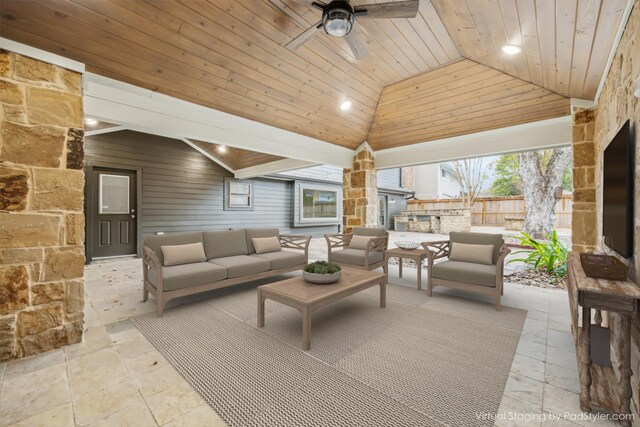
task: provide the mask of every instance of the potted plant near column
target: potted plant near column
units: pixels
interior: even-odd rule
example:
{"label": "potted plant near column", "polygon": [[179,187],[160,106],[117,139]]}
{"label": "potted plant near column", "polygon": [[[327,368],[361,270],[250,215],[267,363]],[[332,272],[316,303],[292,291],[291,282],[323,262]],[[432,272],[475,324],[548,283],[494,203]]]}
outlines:
{"label": "potted plant near column", "polygon": [[303,277],[305,281],[315,284],[331,284],[337,282],[341,276],[341,267],[334,263],[330,263],[326,261],[316,261],[305,266],[303,270]]}

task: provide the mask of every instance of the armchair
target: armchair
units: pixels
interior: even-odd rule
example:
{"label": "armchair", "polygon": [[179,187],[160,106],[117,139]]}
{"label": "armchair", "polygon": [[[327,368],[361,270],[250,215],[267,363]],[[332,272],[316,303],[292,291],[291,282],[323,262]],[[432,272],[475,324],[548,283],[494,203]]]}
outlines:
{"label": "armchair", "polygon": [[[387,274],[386,265],[384,261],[384,252],[388,246],[388,233],[385,229],[379,228],[375,228],[355,227],[352,234],[329,234],[325,235],[328,248],[328,261],[343,265],[366,270],[373,270],[382,267]],[[370,237],[365,249],[350,248],[351,241],[354,236],[363,236]]]}
{"label": "armchair", "polygon": [[[503,236],[499,234],[456,232],[451,232],[449,240],[426,242],[421,243],[427,253],[428,266],[427,279],[427,290],[428,296],[432,296],[432,291],[435,286],[444,286],[478,293],[493,296],[495,301],[495,308],[498,312],[501,308],[500,298],[503,293],[504,260],[511,251],[504,244]],[[457,243],[468,245],[493,245],[493,251],[490,255],[490,263],[469,262],[457,256],[454,261],[450,259],[452,248]],[[447,260],[435,264],[433,261],[447,257]]]}

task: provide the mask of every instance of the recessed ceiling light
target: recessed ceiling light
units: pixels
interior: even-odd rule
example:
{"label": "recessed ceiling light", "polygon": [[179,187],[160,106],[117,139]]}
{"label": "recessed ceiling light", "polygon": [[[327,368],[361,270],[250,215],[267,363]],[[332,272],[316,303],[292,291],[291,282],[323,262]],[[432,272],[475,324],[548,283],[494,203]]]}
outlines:
{"label": "recessed ceiling light", "polygon": [[217,148],[219,152],[224,153],[228,150],[227,149],[226,146],[222,145],[219,145]]}
{"label": "recessed ceiling light", "polygon": [[509,55],[514,55],[519,53],[523,50],[520,46],[508,44],[502,46],[501,49],[503,52]]}
{"label": "recessed ceiling light", "polygon": [[84,119],[85,124],[88,125],[92,126],[97,124],[99,122],[96,119],[87,117],[87,118]]}
{"label": "recessed ceiling light", "polygon": [[352,102],[348,100],[345,101],[340,104],[340,109],[344,111],[346,111],[350,109],[352,105]]}

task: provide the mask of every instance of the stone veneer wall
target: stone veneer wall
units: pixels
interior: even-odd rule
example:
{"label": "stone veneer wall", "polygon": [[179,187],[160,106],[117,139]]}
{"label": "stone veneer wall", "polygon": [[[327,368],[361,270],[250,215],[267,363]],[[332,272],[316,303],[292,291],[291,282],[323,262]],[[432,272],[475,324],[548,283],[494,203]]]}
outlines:
{"label": "stone veneer wall", "polygon": [[0,361],[29,356],[81,341],[83,328],[83,306],[84,228],[83,201],[84,174],[82,169],[84,133],[80,74],[53,65],[5,51],[0,51]]}
{"label": "stone veneer wall", "polygon": [[343,223],[344,233],[350,233],[353,227],[361,226],[366,227],[376,227],[378,220],[378,202],[377,179],[374,157],[370,149],[366,146],[357,152],[354,158],[353,169],[343,169]]}
{"label": "stone veneer wall", "polygon": [[[629,261],[631,279],[638,283],[638,273],[640,266],[640,151],[640,99],[633,95],[634,80],[640,76],[640,0],[636,0],[607,77],[594,112],[594,147],[595,157],[596,215],[594,227],[600,245],[602,205],[603,151],[626,119],[631,119],[635,129],[636,153],[635,196],[635,207],[634,255]],[[635,417],[634,426],[640,426],[640,319],[637,314],[633,320],[631,349],[632,387],[632,400],[631,407]],[[616,316],[609,316],[608,322],[612,329],[612,340],[616,341],[617,327],[620,323]],[[576,231],[575,223],[572,231]]]}
{"label": "stone veneer wall", "polygon": [[573,153],[573,176],[572,227],[572,250],[579,252],[593,252],[596,244],[596,228],[595,223],[597,222],[595,192],[595,171],[594,136],[595,116],[592,109],[588,109],[573,107],[572,111],[573,141],[572,145]]}

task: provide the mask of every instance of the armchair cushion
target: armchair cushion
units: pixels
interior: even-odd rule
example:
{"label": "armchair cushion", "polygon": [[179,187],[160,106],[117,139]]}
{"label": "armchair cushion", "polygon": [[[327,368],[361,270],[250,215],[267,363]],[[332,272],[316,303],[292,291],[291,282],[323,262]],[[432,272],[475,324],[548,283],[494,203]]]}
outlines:
{"label": "armchair cushion", "polygon": [[[347,264],[365,266],[365,250],[347,248],[347,249],[332,251],[330,261]],[[382,261],[384,258],[384,253],[379,251],[373,251],[369,253],[369,264],[373,264]]]}
{"label": "armchair cushion", "polygon": [[255,257],[260,259],[270,261],[270,270],[290,267],[295,265],[304,264],[308,261],[303,253],[288,251],[280,251],[278,252],[274,252],[258,254],[251,255],[251,257]]}
{"label": "armchair cushion", "polygon": [[447,260],[433,265],[431,269],[431,275],[435,278],[452,281],[480,285],[480,286],[495,287],[496,283],[497,266]]}
{"label": "armchair cushion", "polygon": [[493,250],[494,249],[493,245],[484,245],[466,244],[458,242],[453,242],[451,245],[449,260],[489,265],[493,264],[492,260]]}
{"label": "armchair cushion", "polygon": [[353,235],[350,240],[348,248],[353,249],[357,249],[364,250],[366,249],[368,244],[372,237],[369,236]]}
{"label": "armchair cushion", "polygon": [[466,232],[450,232],[449,236],[451,244],[455,242],[466,244],[481,245],[493,245],[493,249],[492,264],[496,264],[499,257],[500,250],[504,241],[501,234],[467,232]]}
{"label": "armchair cushion", "polygon": [[[163,283],[163,291],[168,291],[191,287],[214,282],[227,278],[226,268],[206,262],[199,263],[185,264],[167,267],[162,267]],[[153,285],[157,287],[157,275],[155,269],[149,269],[149,280]]]}

